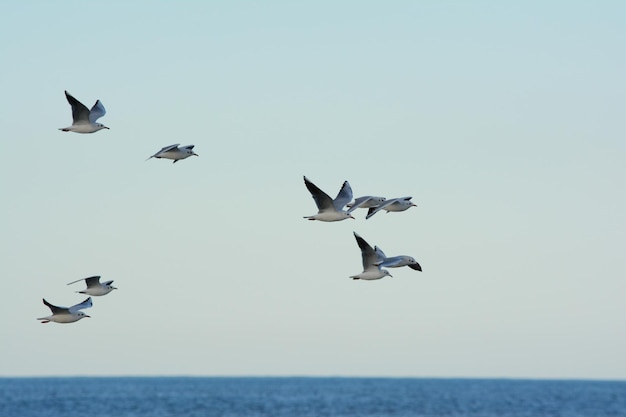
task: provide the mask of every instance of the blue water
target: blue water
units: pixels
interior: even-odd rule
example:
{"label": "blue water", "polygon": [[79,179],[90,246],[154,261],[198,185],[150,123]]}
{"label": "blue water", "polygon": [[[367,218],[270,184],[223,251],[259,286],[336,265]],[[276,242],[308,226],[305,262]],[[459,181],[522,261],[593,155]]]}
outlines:
{"label": "blue water", "polygon": [[199,377],[117,378],[0,378],[0,417],[101,417],[230,416],[313,417],[375,416],[518,417],[544,417],[551,416],[574,417],[626,417],[626,382],[521,380],[349,378],[209,378]]}

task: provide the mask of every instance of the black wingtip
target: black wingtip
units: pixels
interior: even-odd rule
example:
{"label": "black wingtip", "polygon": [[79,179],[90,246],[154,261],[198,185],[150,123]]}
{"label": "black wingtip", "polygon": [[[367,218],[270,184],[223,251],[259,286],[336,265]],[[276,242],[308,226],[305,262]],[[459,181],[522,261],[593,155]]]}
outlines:
{"label": "black wingtip", "polygon": [[414,263],[416,264],[412,264],[408,265],[411,269],[416,270],[421,272],[422,270],[422,268],[419,263]]}
{"label": "black wingtip", "polygon": [[355,238],[360,249],[362,249],[362,250],[370,246],[369,245],[360,235],[359,235],[355,233],[354,234]]}

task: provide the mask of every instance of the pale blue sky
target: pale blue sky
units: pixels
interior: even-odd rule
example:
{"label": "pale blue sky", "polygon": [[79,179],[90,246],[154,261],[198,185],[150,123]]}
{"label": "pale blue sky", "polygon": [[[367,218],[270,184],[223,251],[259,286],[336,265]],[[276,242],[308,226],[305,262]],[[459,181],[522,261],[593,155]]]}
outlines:
{"label": "pale blue sky", "polygon": [[[599,378],[626,378],[625,181],[625,137],[626,3],[615,1],[464,2],[460,1],[350,2],[11,2],[3,3],[0,24],[2,66],[0,112],[3,129],[1,263],[3,282],[0,334],[0,375],[332,375]],[[356,195],[411,196],[419,206],[403,213],[379,214],[366,221],[361,210],[354,220],[325,224],[301,219],[317,210],[302,181],[303,174],[333,196],[346,179]],[[66,283],[95,273],[114,280],[119,291],[95,299],[90,318],[71,325],[39,324],[34,318],[49,314],[41,299],[67,306],[83,300]],[[425,270],[392,269],[394,277],[372,282],[351,281],[348,277],[362,270],[353,230],[391,255],[413,255]],[[109,112],[100,121],[111,128],[88,136],[58,131],[72,121],[64,89],[89,106],[100,98]],[[199,157],[176,163],[144,159],[169,143],[194,144]]]}

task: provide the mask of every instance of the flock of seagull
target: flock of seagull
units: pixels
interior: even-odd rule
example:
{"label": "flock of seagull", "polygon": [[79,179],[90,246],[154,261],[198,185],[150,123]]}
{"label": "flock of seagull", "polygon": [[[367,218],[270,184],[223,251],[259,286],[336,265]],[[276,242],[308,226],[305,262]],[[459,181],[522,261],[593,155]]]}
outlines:
{"label": "flock of seagull", "polygon": [[[93,276],[68,283],[68,285],[84,280],[88,288],[76,292],[90,295],[86,300],[70,307],[62,307],[51,304],[44,297],[43,302],[50,309],[52,314],[48,316],[37,318],[42,323],[54,322],[59,323],[72,323],[90,317],[82,311],[93,306],[91,296],[103,296],[117,288],[112,286],[113,281],[100,282],[100,276]],[[73,121],[71,126],[58,129],[65,132],[86,133],[93,133],[110,128],[96,121],[106,114],[106,109],[99,99],[90,109],[65,90],[65,96],[71,107]],[[198,156],[193,150],[194,145],[180,146],[180,144],[174,144],[163,148],[147,159],[155,158],[159,159],[163,158],[173,160],[173,164],[180,160],[185,159],[193,155]]]}
{"label": "flock of seagull", "polygon": [[93,306],[91,296],[102,296],[107,294],[117,288],[112,286],[113,280],[100,283],[100,276],[93,276],[74,281],[67,284],[70,285],[84,280],[88,288],[76,292],[82,294],[91,295],[87,299],[80,303],[69,307],[61,307],[51,304],[43,298],[43,303],[50,308],[52,314],[48,316],[37,318],[42,323],[56,322],[59,323],[68,323],[75,322],[81,319],[91,317],[80,311]]}
{"label": "flock of seagull", "polygon": [[[355,217],[350,214],[359,208],[368,209],[366,219],[370,218],[380,211],[393,212],[401,212],[417,205],[411,202],[412,197],[388,198],[373,196],[365,196],[357,198],[352,203],[353,193],[349,183],[345,181],[334,200],[305,176],[304,181],[318,208],[318,213],[304,218],[326,222],[333,222]],[[420,264],[412,257],[405,255],[389,257],[377,246],[373,248],[360,236],[354,231],[354,236],[361,251],[363,272],[349,277],[355,280],[376,280],[391,275],[385,268],[394,268],[407,266],[414,270],[422,271]],[[38,319],[43,323],[72,323],[88,317],[82,310],[93,306],[91,296],[104,296],[117,288],[112,286],[113,281],[100,282],[100,276],[93,276],[70,282],[67,286],[84,280],[88,288],[76,292],[90,296],[80,303],[69,307],[56,306],[43,299],[43,303],[51,310],[52,314]],[[107,113],[100,99],[89,109],[65,90],[65,96],[71,107],[73,121],[71,126],[58,129],[65,132],[93,133],[110,128],[96,121]],[[146,160],[154,158],[173,160],[173,163],[191,156],[199,156],[193,151],[194,145],[180,146],[180,143],[164,147]]]}
{"label": "flock of seagull", "polygon": [[[367,220],[381,210],[389,212],[401,212],[417,205],[411,202],[412,196],[388,199],[375,196],[363,196],[355,199],[351,204],[353,193],[348,180],[344,182],[335,199],[333,199],[313,183],[305,175],[304,182],[318,208],[318,214],[303,217],[309,220],[315,220],[327,222],[332,222],[344,220],[350,218],[354,219],[351,213],[358,208],[368,208]],[[403,255],[399,256],[389,257],[377,246],[373,248],[359,235],[354,231],[354,236],[361,251],[363,272],[349,277],[355,280],[376,280],[388,276],[393,276],[383,267],[394,268],[408,266],[413,270],[422,271],[420,264],[412,257]],[[349,210],[344,210],[345,206]]]}
{"label": "flock of seagull", "polygon": [[[65,90],[65,95],[72,109],[72,115],[73,121],[71,126],[58,129],[65,132],[88,133],[94,133],[103,129],[109,129],[108,126],[95,122],[106,114],[106,110],[99,99],[90,110],[83,104]],[[159,159],[163,158],[173,160],[173,163],[193,155],[199,156],[193,152],[194,145],[180,146],[180,144],[174,144],[163,148],[147,159],[155,158]]]}

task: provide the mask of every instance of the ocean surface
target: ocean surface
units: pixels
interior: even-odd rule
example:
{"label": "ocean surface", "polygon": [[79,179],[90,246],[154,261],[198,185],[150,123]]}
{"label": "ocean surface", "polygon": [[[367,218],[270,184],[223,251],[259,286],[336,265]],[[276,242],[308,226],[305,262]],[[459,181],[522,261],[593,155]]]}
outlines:
{"label": "ocean surface", "polygon": [[551,416],[574,417],[626,417],[626,382],[481,379],[346,378],[302,378],[282,377],[273,378],[251,377],[244,378],[184,377],[75,377],[71,378],[0,378],[0,417],[93,417],[108,416],[113,417],[220,416],[229,417],[250,416],[293,417],[394,416],[499,417],[544,417]]}

